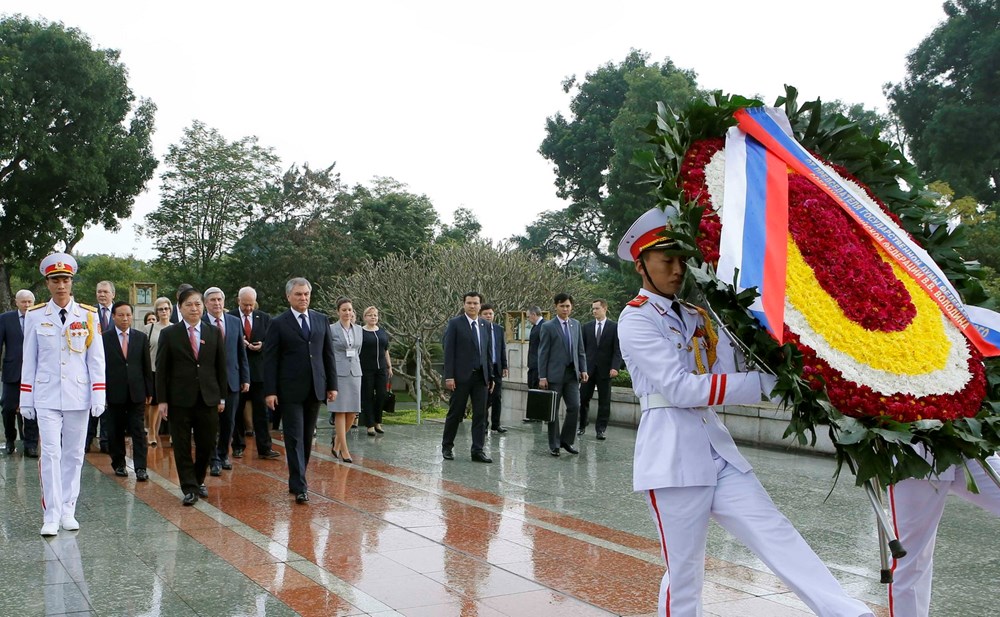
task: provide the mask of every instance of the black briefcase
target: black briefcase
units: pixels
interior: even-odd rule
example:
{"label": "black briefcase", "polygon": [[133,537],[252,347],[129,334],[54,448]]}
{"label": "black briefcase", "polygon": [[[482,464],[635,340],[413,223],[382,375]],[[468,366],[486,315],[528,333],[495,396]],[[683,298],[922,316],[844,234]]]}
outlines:
{"label": "black briefcase", "polygon": [[528,389],[526,416],[529,419],[548,422],[557,421],[558,399],[556,391],[537,389]]}

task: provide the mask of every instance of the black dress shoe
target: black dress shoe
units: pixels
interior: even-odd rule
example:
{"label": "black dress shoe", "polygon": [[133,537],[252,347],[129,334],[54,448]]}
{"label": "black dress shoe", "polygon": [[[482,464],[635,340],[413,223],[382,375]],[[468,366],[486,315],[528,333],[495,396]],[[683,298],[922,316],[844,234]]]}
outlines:
{"label": "black dress shoe", "polygon": [[232,460],[227,459],[223,461],[221,465],[222,469],[227,470],[231,470],[233,469],[233,465],[231,461]]}
{"label": "black dress shoe", "polygon": [[598,431],[596,435],[596,439],[599,440],[605,440],[606,438],[605,432],[601,431]]}
{"label": "black dress shoe", "polygon": [[454,460],[454,455],[452,449],[448,448],[450,449],[444,449],[442,452],[442,456],[444,460]]}
{"label": "black dress shoe", "polygon": [[29,458],[39,458],[39,452],[38,448],[34,447],[29,447],[25,449],[25,455]]}
{"label": "black dress shoe", "polygon": [[550,454],[555,457],[559,457],[560,456],[560,452],[559,448],[554,448],[550,450]]}
{"label": "black dress shoe", "polygon": [[498,427],[493,429],[493,433],[494,432],[501,434],[508,432],[508,429],[505,428],[501,426]]}
{"label": "black dress shoe", "polygon": [[577,435],[580,436],[584,435],[585,433],[585,429],[582,428],[577,431]]}
{"label": "black dress shoe", "polygon": [[267,459],[271,460],[279,458],[281,456],[279,452],[272,450],[270,450],[263,453],[259,454],[259,458],[263,459]]}
{"label": "black dress shoe", "polygon": [[183,497],[182,504],[185,506],[193,506],[200,498],[194,493],[188,493]]}
{"label": "black dress shoe", "polygon": [[214,477],[221,476],[221,465],[217,463],[212,463],[210,469],[210,475]]}
{"label": "black dress shoe", "polygon": [[578,454],[579,450],[572,446],[564,443],[562,443],[561,446],[562,448],[571,454]]}
{"label": "black dress shoe", "polygon": [[301,492],[296,495],[295,500],[297,504],[303,504],[309,502],[309,497],[307,492]]}
{"label": "black dress shoe", "polygon": [[5,451],[7,455],[13,455],[16,451],[16,446],[13,441],[6,442]]}
{"label": "black dress shoe", "polygon": [[342,455],[341,460],[342,462],[347,463],[353,463],[353,462],[352,458],[348,457],[343,457]]}
{"label": "black dress shoe", "polygon": [[476,462],[485,463],[493,463],[492,459],[486,455],[482,452],[475,452],[471,454],[472,461]]}
{"label": "black dress shoe", "polygon": [[100,453],[105,454],[110,454],[110,452],[107,444],[100,444],[99,449]]}
{"label": "black dress shoe", "polygon": [[143,482],[148,481],[148,472],[144,469],[136,470],[136,480],[139,482]]}
{"label": "black dress shoe", "polygon": [[235,458],[242,458],[244,454],[244,449],[240,448],[234,449],[233,456]]}
{"label": "black dress shoe", "polygon": [[123,477],[127,477],[127,472],[124,466],[114,468],[114,472],[116,476]]}
{"label": "black dress shoe", "polygon": [[206,485],[204,484],[200,484],[197,490],[198,491],[198,495],[203,498],[207,498],[208,496],[208,490]]}

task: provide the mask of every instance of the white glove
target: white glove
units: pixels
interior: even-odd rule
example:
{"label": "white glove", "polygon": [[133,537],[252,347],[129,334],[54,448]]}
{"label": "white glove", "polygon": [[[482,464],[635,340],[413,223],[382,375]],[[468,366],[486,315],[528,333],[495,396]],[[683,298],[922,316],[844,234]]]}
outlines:
{"label": "white glove", "polygon": [[36,417],[36,412],[34,408],[28,407],[20,407],[20,413],[24,419],[30,420],[34,420]]}
{"label": "white glove", "polygon": [[760,386],[763,396],[775,404],[780,403],[782,397],[780,394],[776,395],[772,394],[777,382],[777,377],[766,373],[759,373]]}
{"label": "white glove", "polygon": [[104,413],[105,409],[105,405],[95,405],[91,407],[90,413],[93,417],[98,418]]}

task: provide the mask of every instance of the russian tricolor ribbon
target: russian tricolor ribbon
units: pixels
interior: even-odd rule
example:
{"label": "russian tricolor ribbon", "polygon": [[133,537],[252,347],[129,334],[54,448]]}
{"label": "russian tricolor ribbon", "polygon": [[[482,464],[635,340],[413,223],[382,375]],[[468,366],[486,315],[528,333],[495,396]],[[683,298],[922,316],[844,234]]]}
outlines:
{"label": "russian tricolor ribbon", "polygon": [[749,308],[751,312],[779,343],[783,342],[784,307],[787,261],[788,210],[788,190],[787,165],[755,139],[734,126],[727,135],[725,184],[720,245],[720,257],[717,269],[718,277],[726,283],[735,282],[737,289],[757,288],[760,295]]}
{"label": "russian tricolor ribbon", "polygon": [[[758,108],[739,109],[735,114],[738,124],[727,136],[726,186],[724,203],[722,247],[725,247],[727,219],[732,215],[727,211],[731,202],[730,181],[729,145],[735,133],[745,134],[746,153],[744,188],[734,185],[735,193],[747,193],[744,217],[750,217],[750,194],[761,179],[749,177],[752,144],[756,143],[797,173],[808,179],[829,196],[936,302],[942,311],[980,352],[987,357],[1000,356],[1000,346],[987,340],[973,324],[957,292],[924,249],[919,246],[880,209],[871,207],[857,196],[855,189],[840,177],[830,172],[792,137],[792,131],[783,113],[776,108]],[[742,244],[740,259],[744,270],[758,261],[764,265],[759,309],[767,320],[773,321],[773,316],[767,313],[768,305],[784,301],[784,293],[777,299],[768,298],[767,250],[772,247]],[[741,228],[745,236],[747,227],[762,226],[768,229],[767,240],[771,244],[771,222],[753,223],[745,221]],[[783,325],[764,321],[772,335]],[[774,215],[780,208],[768,206],[764,209],[767,216]],[[787,197],[782,221],[787,235]],[[719,275],[724,281],[723,262],[720,255]],[[731,200],[738,208],[741,198],[735,194]],[[741,269],[741,288],[750,287],[743,278]],[[780,243],[783,248],[787,240],[782,236]],[[754,256],[754,250],[763,256]]]}

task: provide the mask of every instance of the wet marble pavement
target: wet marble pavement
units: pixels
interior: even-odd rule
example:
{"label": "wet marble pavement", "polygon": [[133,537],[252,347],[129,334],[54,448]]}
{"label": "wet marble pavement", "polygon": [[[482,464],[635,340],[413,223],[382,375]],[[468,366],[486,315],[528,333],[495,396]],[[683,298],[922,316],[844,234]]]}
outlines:
{"label": "wet marble pavement", "polygon": [[[454,462],[440,458],[440,423],[419,426],[386,426],[387,434],[374,438],[353,430],[349,438],[354,464],[342,464],[331,457],[329,427],[321,427],[309,470],[310,504],[297,506],[287,491],[285,462],[256,459],[253,446],[220,477],[208,479],[209,497],[191,508],[182,507],[170,448],[150,449],[150,483],[113,476],[107,455],[88,454],[78,514],[82,529],[45,540],[38,535],[41,520],[36,462],[18,455],[0,458],[0,602],[3,615],[372,615],[509,617],[616,615],[653,615],[663,564],[644,500],[630,491],[633,430],[612,428],[607,441],[582,436],[579,456],[550,457],[542,424],[523,424],[489,438],[492,466],[469,461],[467,422],[460,432]],[[885,588],[879,584],[874,517],[863,493],[845,476],[832,491],[832,459],[743,447],[771,495],[848,590],[886,616]],[[980,617],[996,611],[994,586],[1000,577],[999,521],[956,499],[948,507],[938,543],[933,615]],[[792,617],[812,614],[756,558],[713,524],[704,594],[706,614],[722,617]]]}

